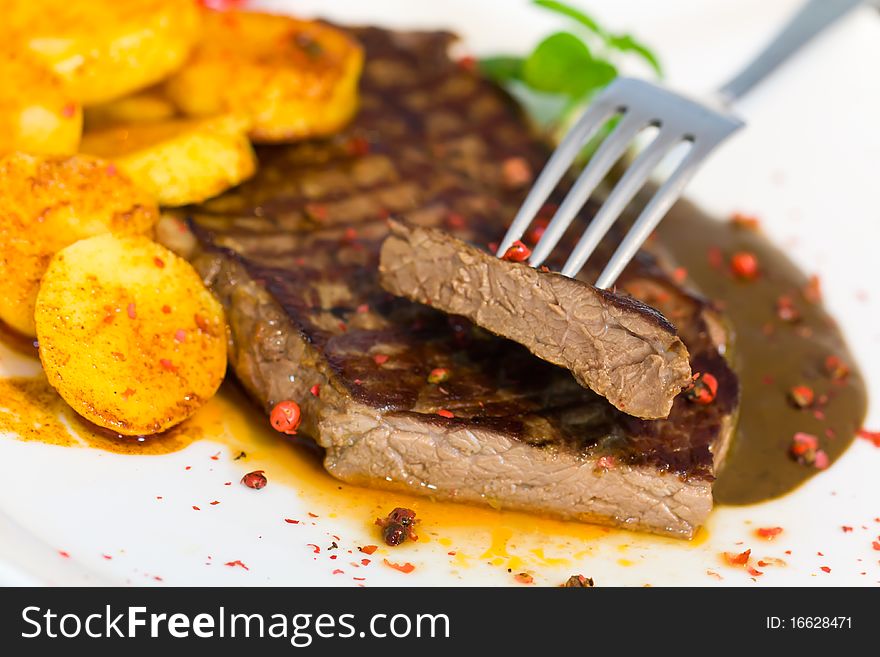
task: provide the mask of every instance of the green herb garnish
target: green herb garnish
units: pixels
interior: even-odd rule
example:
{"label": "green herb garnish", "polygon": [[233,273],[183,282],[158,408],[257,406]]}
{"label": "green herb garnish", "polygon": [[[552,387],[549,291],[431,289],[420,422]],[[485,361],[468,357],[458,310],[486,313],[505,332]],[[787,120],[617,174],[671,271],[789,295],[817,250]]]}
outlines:
{"label": "green herb garnish", "polygon": [[626,56],[635,56],[644,61],[658,76],[662,76],[662,68],[656,55],[645,45],[629,34],[615,34],[607,31],[592,18],[582,11],[555,0],[534,0],[535,5],[566,17],[572,22],[572,31],[561,31],[545,37],[526,57],[504,55],[486,58],[479,61],[480,69],[484,75],[509,89],[527,108],[540,125],[551,130],[557,130],[566,123],[575,110],[584,106],[596,92],[603,88],[618,75],[618,66]]}

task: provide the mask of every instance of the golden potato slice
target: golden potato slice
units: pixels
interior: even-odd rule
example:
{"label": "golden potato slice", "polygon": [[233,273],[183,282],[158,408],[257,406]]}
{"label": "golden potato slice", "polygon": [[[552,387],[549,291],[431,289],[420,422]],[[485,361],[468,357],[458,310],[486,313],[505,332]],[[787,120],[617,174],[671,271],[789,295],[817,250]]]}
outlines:
{"label": "golden potato slice", "polygon": [[133,123],[85,133],[81,147],[83,152],[114,160],[135,182],[155,195],[162,206],[178,206],[203,201],[252,176],[256,168],[256,159],[246,134],[247,122],[229,114],[211,119]]}
{"label": "golden potato slice", "polygon": [[116,236],[107,234],[80,241],[56,253],[44,275],[37,301],[35,315],[41,360],[50,383],[76,412],[94,423],[126,436],[158,433],[186,419],[216,392],[226,372],[226,332],[222,308],[203,284],[190,264],[144,236]]}
{"label": "golden potato slice", "polygon": [[87,108],[84,113],[84,124],[87,130],[96,130],[120,124],[167,120],[174,118],[177,112],[175,105],[157,88],[152,88],[138,93]]}
{"label": "golden potato slice", "polygon": [[3,17],[0,21],[0,39],[31,52],[63,79],[70,93],[82,103],[91,104],[110,100],[158,82],[180,66],[198,37],[200,12],[194,1],[185,0],[3,0]]}
{"label": "golden potato slice", "polygon": [[359,45],[342,31],[320,23],[261,13],[205,11],[202,36],[188,61],[166,84],[168,95],[184,113],[197,116],[231,112],[247,116],[251,121],[250,138],[260,142],[288,141],[335,133],[350,120],[357,108],[357,88],[364,56]]}
{"label": "golden potato slice", "polygon": [[105,233],[136,234],[149,232],[158,220],[159,211],[151,195],[139,188],[114,165],[106,161],[82,155],[63,158],[34,156],[21,153],[0,156],[0,318],[23,335],[35,336],[34,307],[40,280],[51,258],[58,250],[81,239]]}
{"label": "golden potato slice", "polygon": [[80,140],[83,120],[81,107],[64,88],[60,79],[31,56],[23,52],[14,53],[0,50],[0,154],[15,151],[24,151],[38,154],[63,155],[76,153]]}

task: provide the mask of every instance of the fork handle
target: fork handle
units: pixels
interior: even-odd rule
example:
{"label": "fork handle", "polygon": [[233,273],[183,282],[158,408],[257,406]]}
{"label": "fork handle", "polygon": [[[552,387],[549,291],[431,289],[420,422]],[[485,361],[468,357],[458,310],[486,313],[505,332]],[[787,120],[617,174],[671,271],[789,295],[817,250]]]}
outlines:
{"label": "fork handle", "polygon": [[825,28],[863,2],[863,0],[808,0],[791,18],[785,26],[757,56],[752,62],[720,88],[717,93],[721,103],[726,106],[747,93],[799,49]]}

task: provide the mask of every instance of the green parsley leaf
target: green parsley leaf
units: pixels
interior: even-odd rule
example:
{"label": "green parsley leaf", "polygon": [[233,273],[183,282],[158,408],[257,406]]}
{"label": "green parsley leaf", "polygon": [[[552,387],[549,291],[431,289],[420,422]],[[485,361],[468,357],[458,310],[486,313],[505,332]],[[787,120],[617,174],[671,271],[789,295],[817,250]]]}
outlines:
{"label": "green parsley leaf", "polygon": [[548,37],[542,41],[525,61],[522,67],[522,80],[536,91],[562,94],[576,101],[590,92],[605,86],[617,76],[617,70],[613,65],[605,61],[593,58],[588,47],[580,39],[566,32],[559,32]]}
{"label": "green parsley leaf", "polygon": [[521,57],[509,56],[498,56],[480,59],[478,63],[479,68],[482,74],[500,83],[521,79],[523,66],[525,60]]}
{"label": "green parsley leaf", "polygon": [[569,6],[561,2],[554,0],[534,0],[535,5],[563,15],[576,21],[593,33],[605,39],[606,35],[605,31],[600,27],[596,21],[580,10]]}
{"label": "green parsley leaf", "polygon": [[608,46],[622,52],[630,52],[638,55],[650,65],[659,77],[663,77],[663,71],[659,60],[649,48],[629,34],[622,35],[612,35],[608,37],[607,42]]}
{"label": "green parsley leaf", "polygon": [[593,59],[587,46],[579,39],[570,33],[558,32],[541,41],[524,63],[522,80],[534,89],[545,92],[560,93],[571,96],[581,95],[585,91],[580,72],[591,67]]}
{"label": "green parsley leaf", "polygon": [[660,76],[662,72],[659,60],[650,49],[630,34],[613,34],[605,30],[591,17],[582,11],[557,0],[533,0],[535,5],[575,21],[578,34],[567,32],[557,32],[543,39],[527,57],[504,55],[481,59],[479,65],[481,72],[487,77],[503,85],[521,101],[538,124],[551,127],[564,125],[578,109],[586,106],[593,94],[611,82],[618,74],[616,66],[623,55],[634,55],[641,58]]}

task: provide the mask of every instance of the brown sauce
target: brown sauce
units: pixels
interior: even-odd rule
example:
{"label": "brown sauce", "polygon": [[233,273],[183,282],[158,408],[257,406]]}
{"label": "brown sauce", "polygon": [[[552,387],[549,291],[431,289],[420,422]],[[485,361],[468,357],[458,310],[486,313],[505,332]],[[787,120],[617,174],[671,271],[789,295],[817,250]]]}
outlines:
{"label": "brown sauce", "polygon": [[[820,471],[815,467],[796,463],[787,452],[796,431],[815,435],[832,464],[851,444],[866,415],[867,399],[865,384],[832,317],[807,294],[808,278],[759,231],[710,218],[689,203],[679,203],[662,223],[658,231],[659,241],[675,262],[687,269],[687,283],[720,304],[733,329],[734,341],[731,359],[741,383],[741,405],[737,429],[725,464],[713,489],[716,502],[722,504],[748,504],[774,498],[789,492]],[[733,276],[729,264],[731,255],[744,250],[756,255],[761,273],[754,281],[740,281]],[[792,386],[809,385],[817,400],[827,394],[828,402],[808,408],[797,408],[787,397]],[[826,370],[825,360],[830,354],[839,358],[850,368],[846,379],[835,382]],[[789,298],[801,318],[796,321],[781,320],[776,303],[783,294]],[[722,265],[717,267],[717,251],[722,255]]]}

